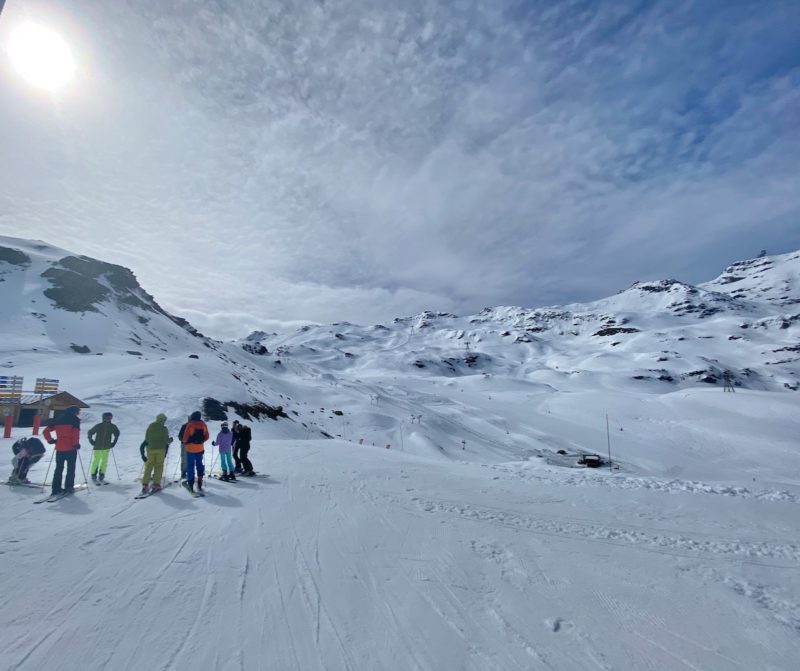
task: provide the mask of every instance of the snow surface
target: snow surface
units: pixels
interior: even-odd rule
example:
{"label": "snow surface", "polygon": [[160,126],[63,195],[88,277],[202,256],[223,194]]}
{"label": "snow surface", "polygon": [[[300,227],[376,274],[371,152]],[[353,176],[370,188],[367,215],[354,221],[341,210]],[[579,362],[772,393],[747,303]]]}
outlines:
{"label": "snow surface", "polygon": [[[800,436],[799,393],[785,388],[797,382],[797,354],[798,334],[798,253],[724,272],[739,279],[695,287],[647,281],[598,303],[536,310],[497,307],[467,318],[425,313],[384,326],[310,326],[286,337],[260,334],[237,343],[220,343],[193,333],[156,309],[112,299],[88,314],[58,310],[45,297],[41,272],[68,253],[4,237],[0,245],[25,250],[32,262],[25,268],[0,261],[2,373],[60,378],[64,387],[93,406],[83,413],[84,430],[110,409],[123,433],[109,485],[51,504],[31,505],[41,494],[30,488],[0,488],[4,519],[0,536],[0,669],[537,669],[794,670],[800,667]],[[163,410],[172,432],[204,398],[282,405],[289,418],[254,422],[253,462],[272,477],[229,484],[210,480],[204,500],[175,487],[137,502],[138,446],[148,423]],[[615,469],[577,468],[582,452],[607,453],[606,412]],[[702,369],[706,377],[731,369],[739,385],[734,395],[687,373]],[[638,332],[594,336],[611,323]],[[270,354],[251,354],[240,345],[263,344]],[[31,470],[33,480],[45,478],[46,459]],[[665,368],[674,381],[659,380],[654,368]],[[88,345],[90,354],[76,354],[71,345]],[[165,470],[175,474],[174,452]],[[10,440],[0,444],[10,460]]]}

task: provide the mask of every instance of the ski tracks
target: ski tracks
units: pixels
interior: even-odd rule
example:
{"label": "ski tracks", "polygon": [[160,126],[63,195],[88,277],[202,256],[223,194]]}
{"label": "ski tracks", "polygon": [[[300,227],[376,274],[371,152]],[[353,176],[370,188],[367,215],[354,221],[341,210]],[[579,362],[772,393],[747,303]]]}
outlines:
{"label": "ski tracks", "polygon": [[793,504],[800,504],[800,495],[784,490],[767,489],[763,490],[753,490],[745,486],[715,484],[697,481],[674,479],[667,480],[655,477],[640,477],[628,476],[617,473],[611,474],[601,471],[569,473],[531,468],[528,464],[493,464],[484,467],[509,475],[514,479],[521,478],[527,480],[561,486],[590,487],[604,487],[625,490],[644,490],[657,492],[698,494],[756,500],[766,502],[783,502]]}
{"label": "ski tracks", "polygon": [[[706,537],[702,534],[666,532],[662,533],[629,525],[606,525],[570,518],[541,517],[454,501],[412,497],[411,502],[419,509],[427,513],[449,515],[465,519],[534,533],[587,541],[627,545],[639,548],[685,556],[704,556],[756,560],[779,560],[800,564],[800,548],[797,544],[756,540],[752,541]],[[406,501],[395,495],[384,494],[395,505],[407,505]]]}

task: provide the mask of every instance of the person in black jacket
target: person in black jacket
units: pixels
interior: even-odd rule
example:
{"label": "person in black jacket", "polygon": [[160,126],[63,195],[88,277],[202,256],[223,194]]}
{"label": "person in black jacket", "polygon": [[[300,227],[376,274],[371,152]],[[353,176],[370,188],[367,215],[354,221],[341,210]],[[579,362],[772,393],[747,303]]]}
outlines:
{"label": "person in black jacket", "polygon": [[[181,461],[181,484],[186,481],[186,443],[181,442],[180,448],[181,454],[180,453]],[[191,422],[191,416],[189,416],[186,422],[181,426],[179,430],[178,435],[179,440],[181,440],[187,425],[190,420]]]}
{"label": "person in black jacket", "polygon": [[39,439],[32,437],[18,439],[12,446],[12,450],[15,456],[12,461],[13,469],[12,474],[7,482],[10,484],[30,484],[27,475],[30,466],[39,461],[46,451],[45,447]]}
{"label": "person in black jacket", "polygon": [[251,437],[251,430],[249,426],[245,425],[241,425],[240,431],[236,442],[238,449],[239,460],[241,461],[242,475],[246,476],[250,476],[254,475],[253,465],[248,458],[248,454],[250,447]]}
{"label": "person in black jacket", "polygon": [[242,465],[239,453],[238,439],[241,431],[241,425],[239,420],[234,420],[231,427],[231,431],[233,435],[232,440],[232,454],[235,466],[234,471],[236,473],[242,473]]}

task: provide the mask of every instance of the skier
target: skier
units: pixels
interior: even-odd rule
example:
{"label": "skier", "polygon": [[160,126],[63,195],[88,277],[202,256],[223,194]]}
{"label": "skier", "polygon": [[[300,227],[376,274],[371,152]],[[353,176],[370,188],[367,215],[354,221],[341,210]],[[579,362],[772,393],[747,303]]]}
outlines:
{"label": "skier", "polygon": [[241,429],[241,425],[239,420],[234,420],[232,426],[232,453],[235,464],[235,473],[242,473],[241,461],[239,455],[239,448],[238,439]]}
{"label": "skier", "polygon": [[217,446],[219,449],[221,468],[223,473],[221,479],[227,481],[235,481],[234,465],[231,453],[231,447],[233,436],[232,432],[229,430],[227,422],[222,422],[221,429],[212,445]]}
{"label": "skier", "polygon": [[251,476],[255,475],[252,464],[247,456],[250,448],[251,436],[252,438],[250,426],[242,425],[239,434],[237,441],[239,456],[242,468],[242,475]]}
{"label": "skier", "polygon": [[190,420],[181,436],[181,442],[186,443],[187,480],[184,486],[194,494],[195,473],[197,477],[197,494],[202,495],[202,490],[204,470],[204,444],[209,438],[208,428],[199,411],[195,411],[190,416]]}
{"label": "skier", "polygon": [[[43,432],[43,436],[48,444],[55,445],[56,463],[52,484],[51,496],[64,493],[72,494],[74,490],[75,469],[78,451],[80,447],[80,427],[79,408],[75,406],[70,406],[61,414],[60,418],[51,420]],[[67,468],[66,476],[62,487],[62,476],[65,464]],[[55,431],[56,437],[52,438]]]}
{"label": "skier", "polygon": [[180,480],[182,485],[187,479],[186,472],[186,443],[183,442],[182,437],[186,427],[189,421],[191,421],[191,416],[189,416],[186,423],[181,426],[178,433],[178,438],[180,442],[181,460],[181,473]]}
{"label": "skier", "polygon": [[117,444],[120,433],[118,427],[111,421],[113,417],[112,412],[106,412],[102,414],[102,421],[91,428],[87,433],[87,437],[94,450],[93,457],[90,468],[91,478],[93,482],[99,481],[103,483],[107,469],[108,458],[110,450]]}
{"label": "skier", "polygon": [[156,417],[155,421],[150,424],[147,429],[144,443],[140,447],[140,451],[145,462],[142,481],[142,494],[148,494],[151,474],[153,478],[152,493],[162,490],[162,479],[165,456],[168,446],[172,440],[165,424],[167,416],[160,412]]}
{"label": "skier", "polygon": [[12,460],[12,464],[13,468],[12,473],[8,480],[8,484],[30,484],[27,475],[30,466],[39,461],[47,450],[39,439],[32,437],[18,439],[12,446],[12,450],[15,456]]}

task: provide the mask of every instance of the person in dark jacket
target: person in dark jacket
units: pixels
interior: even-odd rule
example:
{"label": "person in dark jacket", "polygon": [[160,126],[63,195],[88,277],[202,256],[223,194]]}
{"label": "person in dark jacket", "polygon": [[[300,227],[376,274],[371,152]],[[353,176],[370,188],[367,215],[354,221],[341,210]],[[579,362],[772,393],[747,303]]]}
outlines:
{"label": "person in dark jacket", "polygon": [[187,469],[186,458],[186,443],[183,442],[182,437],[188,424],[191,420],[191,416],[189,416],[186,423],[181,426],[178,433],[178,438],[180,442],[181,471],[181,475],[180,479],[182,484],[186,481],[187,477],[186,473]]}
{"label": "person in dark jacket", "polygon": [[[79,408],[75,406],[69,406],[57,419],[51,420],[43,432],[43,436],[49,445],[55,445],[56,459],[56,464],[52,484],[52,495],[65,493],[70,494],[74,492],[75,469],[78,451],[80,447],[80,429]],[[62,485],[62,477],[65,464],[67,468],[66,476]]]}
{"label": "person in dark jacket", "polygon": [[241,425],[239,420],[234,420],[232,424],[231,431],[233,435],[232,438],[232,454],[235,466],[234,471],[236,473],[242,473],[242,466],[239,454],[238,438],[241,430]]}
{"label": "person in dark jacket", "polygon": [[15,456],[12,461],[13,470],[8,482],[10,484],[30,484],[27,475],[30,466],[39,461],[46,451],[46,449],[40,440],[34,437],[27,437],[17,440],[12,446],[12,450]]}
{"label": "person in dark jacket", "polygon": [[251,431],[250,427],[246,425],[242,425],[240,431],[237,441],[240,463],[241,461],[242,475],[247,476],[251,476],[255,474],[253,468],[253,466],[248,457],[251,439]]}
{"label": "person in dark jacket", "polygon": [[107,471],[108,458],[110,450],[117,444],[120,433],[118,427],[112,423],[113,416],[111,412],[105,412],[102,416],[102,421],[91,428],[87,433],[87,437],[90,443],[93,447],[93,458],[90,467],[91,480],[103,482]]}

